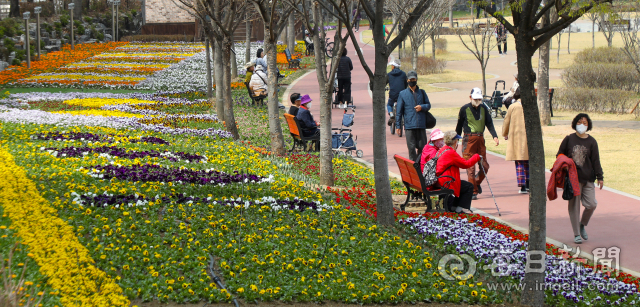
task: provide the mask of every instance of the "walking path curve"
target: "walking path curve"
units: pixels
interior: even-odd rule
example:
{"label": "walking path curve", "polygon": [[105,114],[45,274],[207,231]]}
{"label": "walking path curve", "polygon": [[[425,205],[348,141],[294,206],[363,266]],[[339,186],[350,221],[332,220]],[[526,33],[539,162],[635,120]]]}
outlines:
{"label": "walking path curve", "polygon": [[[640,277],[640,257],[635,256],[640,253],[640,239],[636,236],[640,231],[640,198],[611,189],[596,190],[596,195],[599,205],[587,228],[589,240],[580,245],[573,244],[573,235],[568,215],[567,202],[560,199],[547,202],[547,234],[548,242],[560,246],[565,242],[568,246],[579,247],[585,257],[591,258],[590,255],[595,248],[620,247],[620,265],[625,271]],[[528,196],[518,193],[514,162],[506,161],[502,155],[492,154],[487,157],[491,167],[488,173],[488,180],[483,183],[484,192],[471,206],[476,213],[484,214],[528,233]],[[347,46],[348,54],[353,61],[352,82],[352,96],[357,107],[353,132],[357,137],[357,147],[365,152],[363,160],[371,164],[373,159],[372,124],[372,101],[368,87],[368,77],[356,55],[350,40]],[[458,107],[467,102],[470,88],[481,85],[481,81],[453,83],[440,84],[455,90],[428,94],[433,107]],[[499,76],[487,81],[488,88],[493,89],[493,82],[499,78],[507,81],[509,87],[516,69],[512,64],[515,60],[515,51],[508,55],[489,60],[487,73]],[[287,91],[309,94],[312,99],[319,102],[320,98],[315,70],[301,78]],[[406,139],[390,134],[387,129],[388,164],[390,172],[400,174],[393,158],[393,154],[407,155]],[[470,71],[479,66],[478,61],[457,61],[449,63],[449,68]],[[374,47],[361,43],[362,52],[371,67],[374,62]],[[339,126],[343,113],[342,109],[333,109],[332,121],[335,127]],[[450,129],[456,124],[453,119],[439,120],[438,127]],[[315,103],[310,110],[318,119],[320,103]],[[490,192],[493,191],[502,216],[498,219],[498,213]],[[559,77],[559,71],[551,70],[552,79]],[[284,103],[288,105],[288,97],[284,97]],[[492,147],[488,143],[488,151]]]}

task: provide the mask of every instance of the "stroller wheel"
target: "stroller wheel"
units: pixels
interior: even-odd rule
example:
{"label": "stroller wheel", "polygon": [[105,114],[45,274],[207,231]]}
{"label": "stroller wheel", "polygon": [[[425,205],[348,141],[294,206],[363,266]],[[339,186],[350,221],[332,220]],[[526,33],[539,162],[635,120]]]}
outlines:
{"label": "stroller wheel", "polygon": [[502,111],[501,114],[502,118],[506,118],[505,117],[507,113],[506,111]]}
{"label": "stroller wheel", "polygon": [[497,116],[497,110],[493,109],[491,111],[491,116],[492,118],[496,118]]}
{"label": "stroller wheel", "polygon": [[396,128],[395,121],[393,121],[390,126],[390,131],[393,136],[395,133]]}
{"label": "stroller wheel", "polygon": [[363,156],[363,152],[362,150],[358,150],[356,151],[356,155],[358,158],[362,158]]}
{"label": "stroller wheel", "polygon": [[345,152],[340,150],[337,152],[338,157],[339,156],[345,156]]}
{"label": "stroller wheel", "polygon": [[352,150],[346,150],[345,155],[350,156],[352,156]]}

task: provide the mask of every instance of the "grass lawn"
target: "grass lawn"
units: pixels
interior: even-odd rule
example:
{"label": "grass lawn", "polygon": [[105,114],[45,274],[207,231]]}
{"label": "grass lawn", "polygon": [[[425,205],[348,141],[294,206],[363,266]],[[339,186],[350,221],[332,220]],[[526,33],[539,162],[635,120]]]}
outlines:
{"label": "grass lawn", "polygon": [[453,108],[432,108],[430,111],[431,114],[438,119],[442,118],[451,119],[456,119],[460,110],[460,107],[455,107]]}
{"label": "grass lawn", "polygon": [[[632,114],[625,114],[603,113],[597,113],[589,112],[590,118],[594,121],[640,121],[640,118],[638,118]],[[556,120],[571,120],[580,112],[569,110],[554,110],[554,116],[551,121]]]}
{"label": "grass lawn", "polygon": [[[464,71],[456,70],[452,70],[447,69],[442,74],[419,75],[419,83],[424,83],[428,84],[439,83],[464,82],[471,81],[482,80],[482,74]],[[494,76],[490,74],[487,74],[487,80]]]}
{"label": "grass lawn", "polygon": [[560,88],[565,87],[564,83],[561,79],[557,79],[555,80],[550,80],[549,83],[549,87],[554,88]]}
{"label": "grass lawn", "polygon": [[[575,56],[578,52],[573,52],[572,54],[568,54],[564,51],[561,50],[561,53],[558,62],[557,52],[552,51],[550,55],[550,59],[549,68],[552,69],[565,69],[573,63]],[[539,56],[535,55],[532,58],[532,64],[533,68],[538,68],[539,60]]]}

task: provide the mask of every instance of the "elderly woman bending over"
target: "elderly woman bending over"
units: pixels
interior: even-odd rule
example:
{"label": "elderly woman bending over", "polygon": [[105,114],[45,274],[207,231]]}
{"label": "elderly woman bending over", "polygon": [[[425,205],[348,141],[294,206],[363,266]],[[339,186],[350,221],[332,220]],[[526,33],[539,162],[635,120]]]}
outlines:
{"label": "elderly woman bending over", "polygon": [[[463,209],[470,210],[473,193],[473,185],[467,181],[460,180],[460,168],[467,169],[473,166],[480,161],[480,155],[474,154],[470,159],[466,160],[459,155],[457,151],[459,140],[463,138],[454,131],[448,131],[444,133],[444,146],[438,150],[437,156],[439,156],[436,167],[436,174],[438,177],[443,176],[449,176],[455,179],[448,187],[454,191],[454,197],[450,197],[447,206],[450,211],[454,211],[458,213],[465,213]],[[451,178],[443,177],[438,179],[440,186],[444,186]]]}

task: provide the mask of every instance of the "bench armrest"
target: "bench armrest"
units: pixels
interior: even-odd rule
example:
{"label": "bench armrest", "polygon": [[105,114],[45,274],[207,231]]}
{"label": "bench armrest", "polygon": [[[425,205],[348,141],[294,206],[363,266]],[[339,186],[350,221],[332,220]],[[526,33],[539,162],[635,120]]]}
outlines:
{"label": "bench armrest", "polygon": [[455,178],[451,176],[446,175],[444,176],[439,176],[438,179],[443,178],[450,178],[450,180],[446,182],[445,183],[443,187],[449,189],[452,182],[453,183],[455,180]]}

